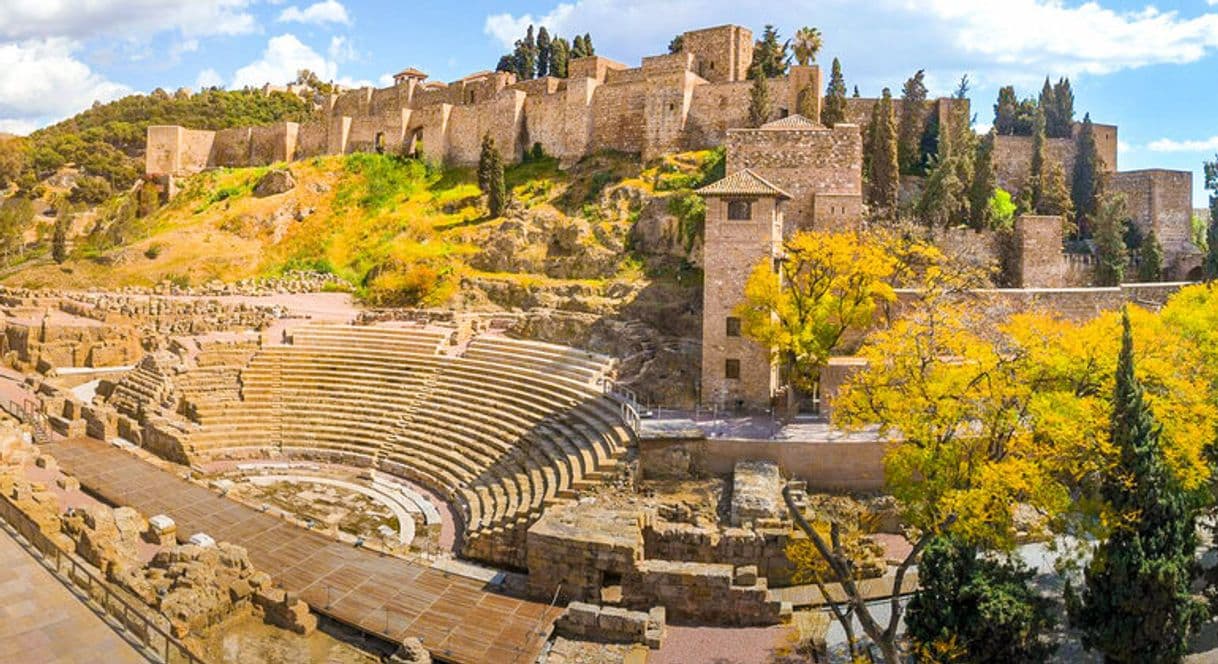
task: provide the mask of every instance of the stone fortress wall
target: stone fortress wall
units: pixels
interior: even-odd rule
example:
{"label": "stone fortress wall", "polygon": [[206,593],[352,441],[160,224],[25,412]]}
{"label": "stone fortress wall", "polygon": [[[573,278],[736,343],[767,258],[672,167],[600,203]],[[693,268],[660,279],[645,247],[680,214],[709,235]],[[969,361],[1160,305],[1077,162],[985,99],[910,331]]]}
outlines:
{"label": "stone fortress wall", "polygon": [[[846,122],[832,129],[819,125],[817,116],[797,128],[788,123],[777,131],[747,129],[750,86],[745,74],[753,56],[753,33],[739,26],[726,25],[684,33],[681,53],[645,57],[637,68],[597,56],[571,60],[567,79],[548,77],[520,82],[507,72],[479,72],[450,83],[429,81],[423,72],[404,70],[387,89],[360,88],[324,98],[315,121],[204,131],[172,126],[149,127],[145,169],[149,176],[184,176],[210,168],[266,165],[321,155],[373,151],[419,154],[459,166],[477,163],[482,136],[490,134],[505,157],[515,162],[536,145],[568,165],[601,149],[640,154],[645,159],[676,151],[728,146],[728,172],[749,168],[792,194],[785,219],[794,227],[839,228],[856,223],[861,216],[862,141],[877,99],[847,98]],[[1145,233],[1153,227],[1165,251],[1166,277],[1187,278],[1199,265],[1199,252],[1190,244],[1191,174],[1164,170],[1118,172],[1118,127],[1094,124],[1096,140],[1110,189],[1128,194],[1131,215]],[[774,119],[793,119],[800,90],[814,90],[813,111],[819,111],[825,84],[818,66],[793,66],[787,76],[769,80]],[[1032,137],[998,136],[993,157],[1000,186],[1014,193],[1024,187],[1031,167]],[[924,123],[937,119],[941,127],[970,110],[968,100],[942,99],[925,101]],[[1061,163],[1069,178],[1074,167],[1077,139],[1048,139],[1049,159]],[[893,99],[894,113],[902,115],[904,101]]]}

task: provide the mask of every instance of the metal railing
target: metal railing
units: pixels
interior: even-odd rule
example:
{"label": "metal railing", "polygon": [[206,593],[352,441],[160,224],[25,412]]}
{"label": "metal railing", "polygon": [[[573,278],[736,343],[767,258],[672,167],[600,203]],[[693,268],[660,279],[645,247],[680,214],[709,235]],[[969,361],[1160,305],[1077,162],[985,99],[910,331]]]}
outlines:
{"label": "metal railing", "polygon": [[603,384],[604,393],[616,401],[619,406],[619,413],[623,421],[632,432],[637,435],[640,429],[641,418],[637,394],[629,388],[619,385],[614,380],[604,379]]}
{"label": "metal railing", "polygon": [[34,399],[27,398],[20,401],[9,399],[3,408],[21,423],[30,425],[33,429],[34,439],[37,443],[47,442],[50,438],[49,422],[38,401]]}
{"label": "metal railing", "polygon": [[32,520],[5,496],[0,496],[0,518],[8,525],[7,529],[22,539],[41,556],[43,565],[87,603],[93,604],[111,618],[106,622],[136,643],[149,658],[165,664],[205,664],[203,660],[191,653],[186,646],[144,613],[150,608],[137,606],[121,596],[96,572],[64,551],[42,532]]}

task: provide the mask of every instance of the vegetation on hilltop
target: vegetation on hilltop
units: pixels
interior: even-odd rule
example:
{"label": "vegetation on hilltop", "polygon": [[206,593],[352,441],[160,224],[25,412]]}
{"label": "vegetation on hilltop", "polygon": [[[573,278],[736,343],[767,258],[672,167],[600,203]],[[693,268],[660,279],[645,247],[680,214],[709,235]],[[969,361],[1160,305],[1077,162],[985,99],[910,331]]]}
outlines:
{"label": "vegetation on hilltop", "polygon": [[305,121],[313,111],[312,104],[296,95],[279,92],[265,94],[259,90],[241,90],[229,91],[212,88],[192,95],[182,91],[172,94],[159,89],[148,95],[132,95],[107,104],[94,103],[93,107],[59,123],[34,132],[27,137],[0,140],[0,188],[14,181],[28,192],[33,190],[39,181],[53,174],[66,164],[75,163],[84,176],[77,185],[86,189],[88,203],[99,204],[114,192],[128,189],[143,173],[142,156],[145,148],[147,128],[152,125],[181,125],[196,129],[218,130],[224,128],[267,124],[278,121]]}
{"label": "vegetation on hilltop", "polygon": [[[182,190],[169,204],[158,210],[151,186],[114,198],[99,208],[89,232],[63,251],[61,266],[35,261],[8,277],[8,283],[31,286],[151,285],[164,280],[191,284],[280,275],[297,269],[337,274],[373,305],[437,306],[454,302],[463,279],[478,278],[534,285],[568,283],[591,289],[613,281],[664,277],[668,268],[636,251],[630,235],[644,208],[672,216],[687,252],[700,230],[704,208],[691,189],[723,176],[722,150],[671,155],[651,164],[640,164],[634,156],[599,153],[563,171],[556,160],[541,154],[502,169],[508,201],[502,216],[489,213],[474,169],[444,168],[420,160],[377,154],[320,157],[288,165],[207,171],[182,181]],[[288,168],[298,185],[288,193],[262,198],[253,194],[256,185],[269,171]]]}

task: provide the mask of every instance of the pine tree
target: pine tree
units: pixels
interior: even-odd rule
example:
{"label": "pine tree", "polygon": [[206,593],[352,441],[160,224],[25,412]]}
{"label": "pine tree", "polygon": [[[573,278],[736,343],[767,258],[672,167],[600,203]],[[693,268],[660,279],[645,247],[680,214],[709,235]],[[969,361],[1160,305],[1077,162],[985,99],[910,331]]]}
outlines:
{"label": "pine tree", "polygon": [[1082,633],[1083,647],[1101,652],[1107,662],[1179,662],[1186,652],[1188,638],[1203,617],[1203,606],[1189,594],[1196,543],[1195,526],[1196,510],[1190,496],[1179,487],[1167,465],[1161,443],[1162,430],[1145,400],[1142,386],[1136,377],[1131,326],[1127,310],[1122,317],[1122,343],[1116,374],[1110,437],[1118,459],[1102,480],[1101,495],[1117,520],[1107,540],[1100,545],[1086,569],[1081,598],[1071,592],[1067,594],[1071,621]]}
{"label": "pine tree", "polygon": [[918,217],[930,228],[949,228],[961,217],[965,190],[964,185],[957,175],[957,166],[955,157],[936,163],[930,171],[917,206]]}
{"label": "pine tree", "polygon": [[771,103],[767,78],[760,71],[760,66],[755,64],[752,73],[752,85],[750,93],[749,112],[750,122],[753,127],[758,127],[767,122],[771,112]]}
{"label": "pine tree", "polygon": [[1038,100],[1038,106],[1044,116],[1046,137],[1056,137],[1058,122],[1057,114],[1059,110],[1055,95],[1055,91],[1048,77],[1046,77]]}
{"label": "pine tree", "polygon": [[1019,103],[1013,85],[1000,88],[997,102],[994,107],[995,117],[993,128],[998,135],[1016,135],[1016,121]]}
{"label": "pine tree", "polygon": [[925,103],[928,92],[924,82],[925,76],[924,70],[919,70],[903,84],[902,95],[903,100],[898,139],[898,160],[901,174],[916,174],[922,172],[922,160],[921,143],[926,115]]}
{"label": "pine tree", "polygon": [[1055,138],[1068,138],[1072,136],[1074,120],[1074,95],[1071,84],[1068,78],[1061,78],[1054,86],[1054,98],[1056,105],[1055,118],[1058,124],[1056,128],[1051,128],[1049,135]]}
{"label": "pine tree", "polygon": [[538,31],[536,43],[537,53],[536,76],[541,78],[551,74],[550,69],[550,65],[552,58],[552,43],[551,38],[546,27],[542,26]]}
{"label": "pine tree", "polygon": [[1162,246],[1153,227],[1142,243],[1139,252],[1138,277],[1140,282],[1147,283],[1161,281],[1164,255]]}
{"label": "pine tree", "polygon": [[1103,168],[1096,143],[1092,122],[1088,113],[1084,118],[1077,140],[1075,161],[1072,186],[1072,197],[1077,221],[1078,235],[1081,239],[1091,237],[1093,230],[1093,218],[1096,214],[1099,200],[1101,196],[1101,172]]}
{"label": "pine tree", "polygon": [[1035,122],[1033,130],[1032,152],[1029,176],[1024,188],[1029,188],[1033,209],[1040,209],[1042,205],[1044,176],[1045,176],[1047,154],[1046,145],[1045,120],[1043,110],[1038,107],[1035,117]]}
{"label": "pine tree", "polygon": [[684,34],[673,37],[668,46],[668,50],[669,54],[676,54],[681,53],[684,49],[684,40],[683,42]]}
{"label": "pine tree", "polygon": [[821,112],[821,123],[831,127],[838,123],[845,121],[847,104],[846,99],[846,86],[839,59],[834,58],[831,67],[831,73]]}
{"label": "pine tree", "polygon": [[1124,229],[1127,222],[1127,208],[1125,196],[1121,194],[1107,196],[1099,203],[1098,210],[1094,217],[1094,240],[1097,257],[1096,276],[1097,286],[1117,286],[1123,281],[1128,260],[1128,253],[1124,238]]}
{"label": "pine tree", "polygon": [[993,159],[995,134],[992,129],[978,145],[974,166],[974,172],[968,195],[970,225],[976,230],[990,229],[993,222],[990,202],[994,195],[997,187],[997,179]]}
{"label": "pine tree", "polygon": [[1036,210],[1039,215],[1058,215],[1064,217],[1068,222],[1073,220],[1074,212],[1063,166],[1057,160],[1052,160],[1041,180],[1040,191],[1041,195]]}
{"label": "pine tree", "polygon": [[1015,559],[1004,561],[981,555],[977,548],[955,535],[941,535],[931,540],[924,550],[919,565],[919,589],[910,601],[905,619],[908,634],[914,646],[916,661],[939,661],[937,648],[946,643],[955,643],[953,663],[1037,664],[1048,660],[1055,649],[1054,644],[1045,638],[1054,625],[1053,602],[1039,594],[1031,584],[1036,572]]}
{"label": "pine tree", "polygon": [[761,75],[768,78],[780,77],[785,75],[789,66],[788,43],[780,41],[779,34],[773,25],[766,25],[763,31],[762,38],[755,43],[753,61],[750,71],[751,76]]}
{"label": "pine tree", "polygon": [[898,202],[900,173],[898,157],[896,120],[890,90],[885,88],[873,117],[874,133],[870,158],[870,169],[871,205],[876,208],[894,213]]}
{"label": "pine tree", "polygon": [[551,58],[548,69],[551,76],[562,78],[567,78],[569,73],[568,64],[570,56],[570,45],[565,38],[556,37],[552,39],[551,50]]}

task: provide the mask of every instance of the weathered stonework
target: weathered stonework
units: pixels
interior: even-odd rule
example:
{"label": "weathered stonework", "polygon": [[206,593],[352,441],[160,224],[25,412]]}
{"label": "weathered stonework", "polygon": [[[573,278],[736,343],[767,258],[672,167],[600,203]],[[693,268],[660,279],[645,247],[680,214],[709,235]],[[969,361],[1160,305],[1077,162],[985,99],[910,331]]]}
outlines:
{"label": "weathered stonework", "polygon": [[[704,265],[701,398],[703,403],[754,409],[767,409],[778,386],[777,367],[772,363],[770,351],[745,338],[737,330],[728,330],[729,318],[737,318],[734,309],[744,301],[744,285],[757,264],[779,257],[783,235],[783,201],[776,195],[729,198],[715,195],[707,198],[704,250]],[[749,219],[729,220],[730,203],[749,204]],[[729,378],[729,363],[739,374]]]}

